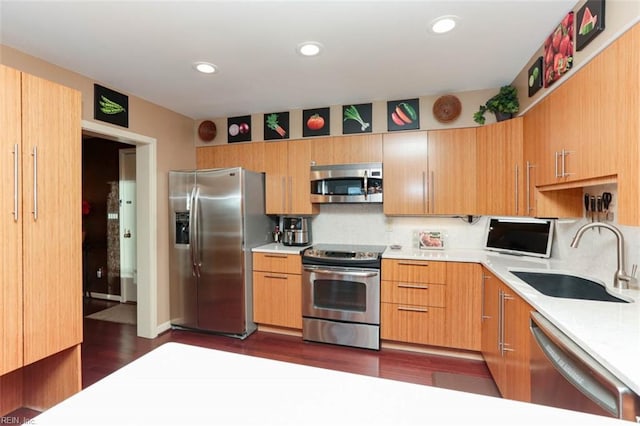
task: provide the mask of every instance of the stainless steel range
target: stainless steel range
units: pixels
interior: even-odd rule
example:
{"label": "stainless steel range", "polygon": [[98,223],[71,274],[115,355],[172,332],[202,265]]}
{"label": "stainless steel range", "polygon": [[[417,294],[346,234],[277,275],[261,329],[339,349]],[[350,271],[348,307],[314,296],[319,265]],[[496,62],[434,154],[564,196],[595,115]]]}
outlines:
{"label": "stainless steel range", "polygon": [[303,339],[307,340],[379,350],[380,345],[380,274],[381,256],[387,246],[367,245],[318,244],[304,251],[302,257],[303,268],[302,291]]}

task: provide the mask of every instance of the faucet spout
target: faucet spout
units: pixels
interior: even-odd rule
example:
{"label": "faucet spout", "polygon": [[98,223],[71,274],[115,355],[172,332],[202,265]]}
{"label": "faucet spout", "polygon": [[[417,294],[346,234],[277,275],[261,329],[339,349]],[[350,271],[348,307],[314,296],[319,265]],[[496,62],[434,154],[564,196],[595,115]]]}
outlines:
{"label": "faucet spout", "polygon": [[636,276],[627,274],[625,268],[624,238],[620,230],[614,226],[606,223],[598,222],[592,222],[584,225],[577,231],[571,243],[571,248],[577,248],[582,237],[586,230],[593,228],[602,228],[607,229],[616,235],[617,245],[617,270],[614,275],[614,288],[623,289],[628,289],[630,284],[637,284]]}

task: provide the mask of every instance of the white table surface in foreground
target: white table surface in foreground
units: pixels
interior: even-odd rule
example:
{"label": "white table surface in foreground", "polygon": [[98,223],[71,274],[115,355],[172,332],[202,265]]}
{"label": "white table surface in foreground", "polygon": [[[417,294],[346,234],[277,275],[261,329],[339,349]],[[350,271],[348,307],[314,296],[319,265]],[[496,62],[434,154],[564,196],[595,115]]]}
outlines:
{"label": "white table surface in foreground", "polygon": [[433,425],[536,425],[575,424],[583,425],[631,424],[623,421],[569,411],[449,390],[299,365],[175,343],[166,343],[33,419],[33,425],[256,425],[400,425],[412,424]]}

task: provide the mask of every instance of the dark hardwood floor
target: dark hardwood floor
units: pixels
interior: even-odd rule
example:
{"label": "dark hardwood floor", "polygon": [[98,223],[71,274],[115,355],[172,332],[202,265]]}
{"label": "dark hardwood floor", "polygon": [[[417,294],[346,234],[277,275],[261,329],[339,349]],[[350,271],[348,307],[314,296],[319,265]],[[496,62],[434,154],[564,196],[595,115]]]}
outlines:
{"label": "dark hardwood floor", "polygon": [[[136,336],[136,326],[102,321],[84,318],[84,340],[82,346],[82,365],[83,389],[142,355],[167,342],[177,342],[283,361],[414,383],[453,389],[499,397],[499,393],[484,362],[384,348],[377,351],[302,341],[300,337],[257,331],[243,341],[229,337],[182,330],[170,330],[155,339],[145,339]],[[85,299],[85,316],[118,303],[93,299]],[[25,420],[38,413],[22,409],[10,416],[23,416]]]}

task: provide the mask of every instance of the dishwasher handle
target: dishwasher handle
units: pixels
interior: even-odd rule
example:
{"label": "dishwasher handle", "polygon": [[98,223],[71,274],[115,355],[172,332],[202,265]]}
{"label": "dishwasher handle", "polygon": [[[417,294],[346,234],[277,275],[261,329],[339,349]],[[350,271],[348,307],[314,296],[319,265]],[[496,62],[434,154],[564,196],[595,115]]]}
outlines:
{"label": "dishwasher handle", "polygon": [[635,405],[635,393],[596,361],[574,342],[558,329],[539,313],[531,312],[531,332],[537,344],[547,359],[561,375],[583,394],[612,415],[618,418],[624,418],[624,407],[628,404]]}

